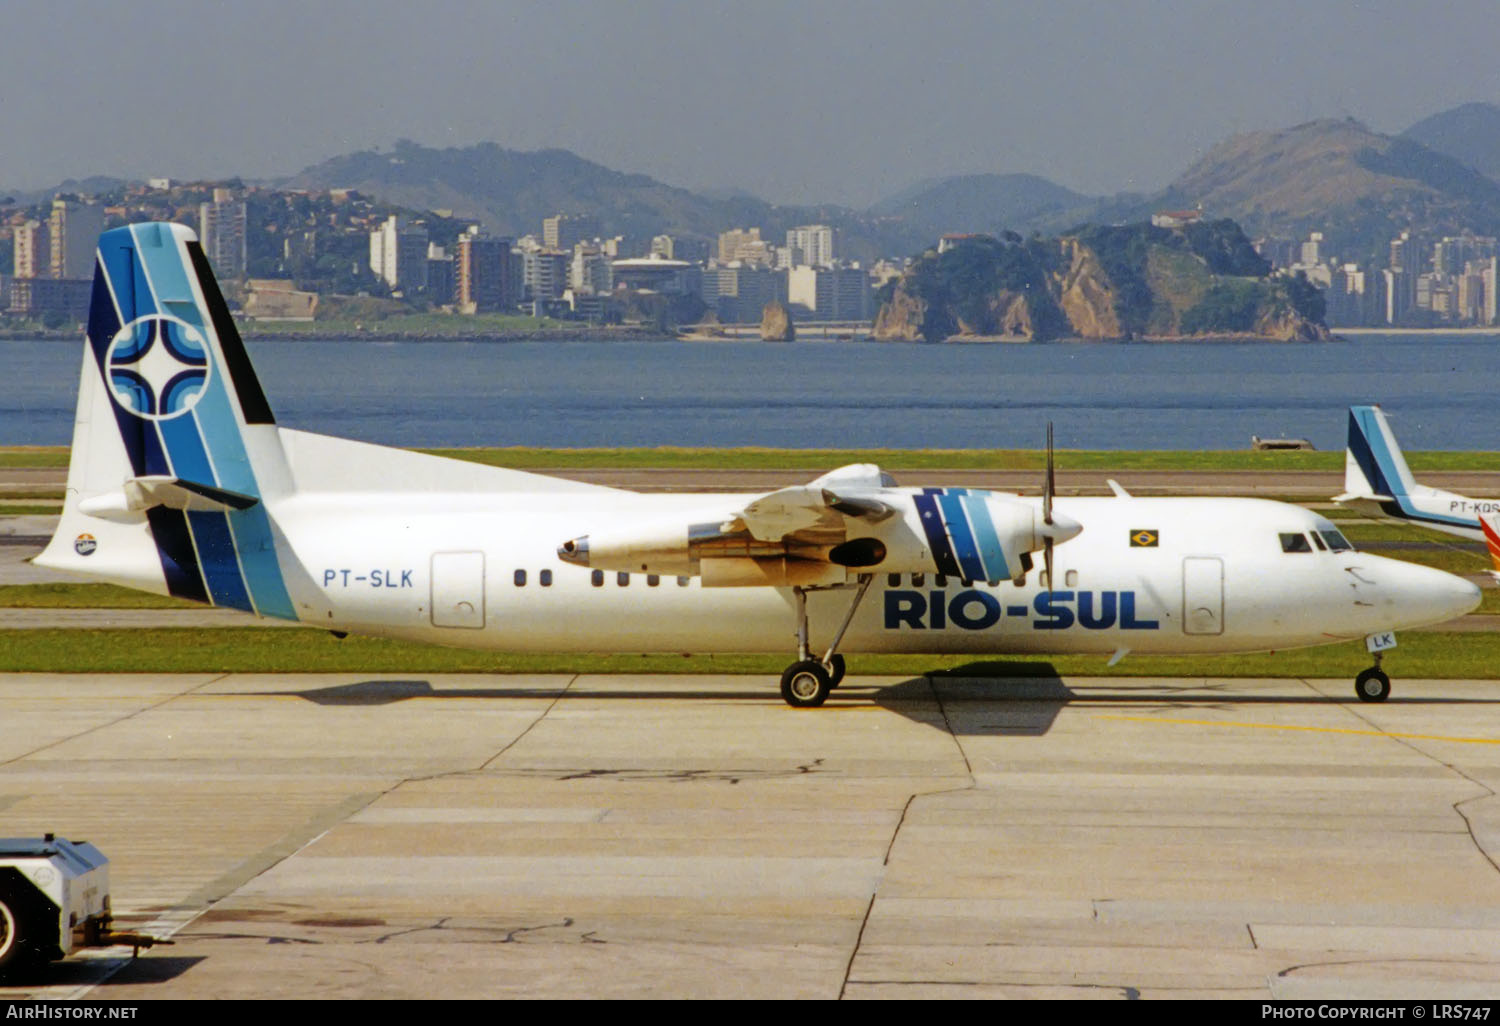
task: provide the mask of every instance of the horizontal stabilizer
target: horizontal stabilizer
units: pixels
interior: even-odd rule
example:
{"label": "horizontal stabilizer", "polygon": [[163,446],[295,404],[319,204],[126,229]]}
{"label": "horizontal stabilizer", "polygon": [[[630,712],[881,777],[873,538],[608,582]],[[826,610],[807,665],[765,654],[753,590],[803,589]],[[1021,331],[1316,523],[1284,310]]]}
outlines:
{"label": "horizontal stabilizer", "polygon": [[246,510],[259,503],[258,498],[229,490],[169,476],[145,476],[128,479],[124,484],[122,491],[98,496],[80,502],[79,509],[83,514],[108,518],[112,515],[133,514],[158,507],[191,512],[221,512]]}

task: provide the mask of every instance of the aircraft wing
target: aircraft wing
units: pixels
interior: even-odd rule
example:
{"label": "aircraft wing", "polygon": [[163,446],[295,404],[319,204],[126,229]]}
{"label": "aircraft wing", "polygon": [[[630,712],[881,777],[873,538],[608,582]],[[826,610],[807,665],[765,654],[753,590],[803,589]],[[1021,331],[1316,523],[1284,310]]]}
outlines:
{"label": "aircraft wing", "polygon": [[780,541],[799,537],[809,542],[843,540],[846,519],[853,518],[876,524],[897,512],[876,496],[888,479],[874,464],[856,464],[835,470],[808,484],[784,488],[753,500],[725,525],[725,531],[746,531],[757,541]]}

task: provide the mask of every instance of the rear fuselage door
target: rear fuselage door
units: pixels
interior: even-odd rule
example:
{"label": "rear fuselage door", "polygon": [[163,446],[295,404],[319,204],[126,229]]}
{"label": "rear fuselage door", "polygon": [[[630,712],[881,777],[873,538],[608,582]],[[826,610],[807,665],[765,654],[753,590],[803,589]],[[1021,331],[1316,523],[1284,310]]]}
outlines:
{"label": "rear fuselage door", "polygon": [[1184,557],[1183,562],[1183,630],[1187,635],[1218,635],[1224,632],[1223,613],[1224,609],[1223,560],[1217,557]]}
{"label": "rear fuselage door", "polygon": [[431,562],[431,622],[437,627],[480,629],[485,625],[485,560],[483,552],[447,552],[433,554]]}

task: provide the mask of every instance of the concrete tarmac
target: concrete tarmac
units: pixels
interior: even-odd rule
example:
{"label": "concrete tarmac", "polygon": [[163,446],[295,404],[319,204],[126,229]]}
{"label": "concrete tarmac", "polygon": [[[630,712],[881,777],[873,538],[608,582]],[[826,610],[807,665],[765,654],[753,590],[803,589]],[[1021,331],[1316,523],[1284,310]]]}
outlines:
{"label": "concrete tarmac", "polygon": [[0,996],[97,998],[900,997],[1496,998],[1500,993],[1500,681],[1402,681],[1382,706],[1356,702],[1350,681],[1060,678],[1042,661],[1027,680],[851,677],[822,710],[787,709],[770,679],[734,676],[0,675],[0,834],[87,838],[111,857],[115,910],[129,925],[172,934],[177,944],[128,961],[117,951],[71,960]]}

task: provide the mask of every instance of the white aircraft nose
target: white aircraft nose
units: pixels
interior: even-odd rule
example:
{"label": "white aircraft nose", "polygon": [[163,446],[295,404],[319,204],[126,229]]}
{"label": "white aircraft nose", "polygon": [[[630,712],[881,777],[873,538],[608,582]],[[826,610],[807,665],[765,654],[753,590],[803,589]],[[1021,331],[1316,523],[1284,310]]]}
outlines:
{"label": "white aircraft nose", "polygon": [[1378,576],[1382,589],[1406,627],[1418,627],[1447,621],[1472,611],[1481,601],[1481,590],[1468,580],[1440,570],[1393,560],[1381,567]]}

